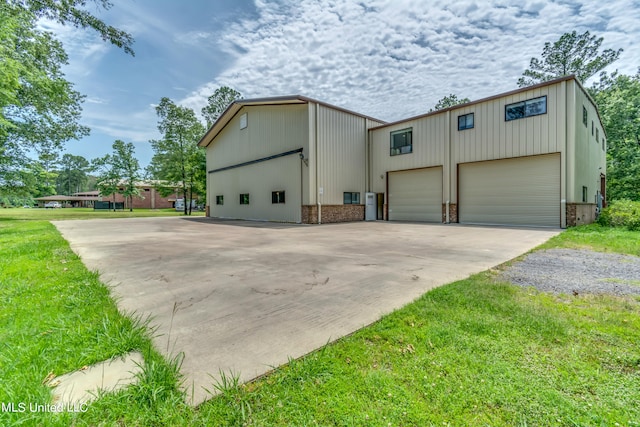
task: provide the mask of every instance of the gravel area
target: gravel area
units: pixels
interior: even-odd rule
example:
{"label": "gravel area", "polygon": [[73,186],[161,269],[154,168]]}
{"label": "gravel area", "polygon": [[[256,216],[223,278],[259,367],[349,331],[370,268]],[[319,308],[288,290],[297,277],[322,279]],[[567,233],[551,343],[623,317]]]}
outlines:
{"label": "gravel area", "polygon": [[578,293],[624,295],[636,294],[640,296],[640,257],[618,254],[595,252],[586,250],[552,249],[531,253],[522,261],[515,264],[508,268],[500,275],[500,279],[525,287],[531,286],[545,292],[569,294],[574,294]]}

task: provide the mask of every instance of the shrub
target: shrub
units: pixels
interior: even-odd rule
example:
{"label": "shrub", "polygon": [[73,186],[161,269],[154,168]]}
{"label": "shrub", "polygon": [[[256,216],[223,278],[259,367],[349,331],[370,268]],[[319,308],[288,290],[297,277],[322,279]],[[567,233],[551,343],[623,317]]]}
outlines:
{"label": "shrub", "polygon": [[598,219],[598,223],[605,226],[618,227],[625,227],[633,231],[640,231],[640,202],[635,202],[630,200],[622,199],[613,202],[606,208],[602,211]]}

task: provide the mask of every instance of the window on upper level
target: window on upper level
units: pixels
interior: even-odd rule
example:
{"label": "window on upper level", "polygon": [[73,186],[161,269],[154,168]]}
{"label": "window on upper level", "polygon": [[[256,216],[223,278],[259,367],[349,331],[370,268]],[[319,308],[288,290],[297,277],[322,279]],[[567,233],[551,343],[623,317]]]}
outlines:
{"label": "window on upper level", "polygon": [[471,114],[467,114],[459,116],[458,117],[458,131],[475,128],[474,127],[474,113],[469,113]]}
{"label": "window on upper level", "polygon": [[412,128],[407,129],[390,132],[390,155],[393,156],[397,155],[404,154],[412,153]]}
{"label": "window on upper level", "polygon": [[510,104],[505,106],[505,121],[515,120],[547,113],[547,97],[545,96]]}

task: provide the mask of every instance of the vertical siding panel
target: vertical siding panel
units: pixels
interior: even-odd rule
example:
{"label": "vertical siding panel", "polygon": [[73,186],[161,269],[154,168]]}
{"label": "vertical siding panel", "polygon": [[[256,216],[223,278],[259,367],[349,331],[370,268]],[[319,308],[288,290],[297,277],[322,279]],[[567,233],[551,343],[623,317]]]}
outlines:
{"label": "vertical siding panel", "polygon": [[323,187],[324,193],[321,199],[323,204],[343,204],[343,192],[347,191],[360,192],[362,203],[366,189],[366,148],[368,132],[365,127],[366,119],[361,117],[327,107],[322,105],[318,105],[319,112],[318,135],[319,167],[319,186]]}
{"label": "vertical siding panel", "polygon": [[[297,148],[302,148],[308,151],[307,137],[308,133],[307,104],[297,104],[295,105],[269,106],[252,106],[242,108],[218,135],[215,140],[215,155],[208,155],[208,166],[209,170],[253,160]],[[239,124],[240,116],[246,113],[248,118],[248,127],[241,130]],[[211,147],[208,152],[212,152]]]}

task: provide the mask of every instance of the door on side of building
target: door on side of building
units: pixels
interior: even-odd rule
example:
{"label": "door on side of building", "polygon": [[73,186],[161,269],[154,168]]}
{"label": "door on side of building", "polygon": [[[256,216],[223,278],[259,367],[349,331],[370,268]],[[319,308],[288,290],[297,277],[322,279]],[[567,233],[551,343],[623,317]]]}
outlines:
{"label": "door on side of building", "polygon": [[442,166],[410,170],[389,172],[388,216],[389,220],[419,221],[428,222],[442,222]]}
{"label": "door on side of building", "polygon": [[560,227],[560,153],[544,155],[459,164],[458,176],[459,200],[458,207],[459,223]]}

